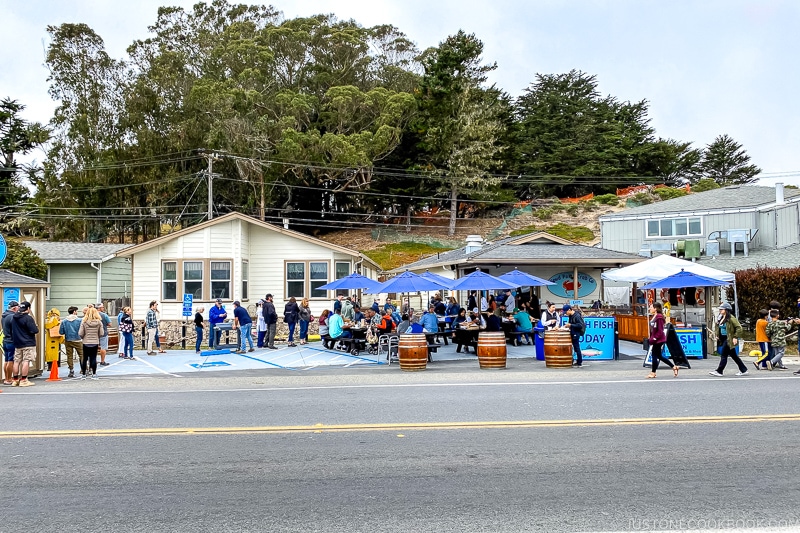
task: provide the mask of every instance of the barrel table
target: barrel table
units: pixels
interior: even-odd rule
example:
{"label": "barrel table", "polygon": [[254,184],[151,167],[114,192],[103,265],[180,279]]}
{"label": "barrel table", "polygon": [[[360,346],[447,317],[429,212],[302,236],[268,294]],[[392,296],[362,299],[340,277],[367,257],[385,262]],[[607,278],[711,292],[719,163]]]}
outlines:
{"label": "barrel table", "polygon": [[427,365],[428,356],[427,337],[423,334],[403,334],[399,335],[398,355],[400,369],[404,371],[416,371],[425,370]]}
{"label": "barrel table", "polygon": [[547,368],[571,368],[573,360],[573,350],[571,340],[570,332],[566,330],[551,330],[544,333],[544,351],[545,363]]}
{"label": "barrel table", "polygon": [[480,369],[502,369],[506,368],[507,353],[506,348],[506,340],[504,332],[480,332],[478,337],[477,350],[477,355]]}

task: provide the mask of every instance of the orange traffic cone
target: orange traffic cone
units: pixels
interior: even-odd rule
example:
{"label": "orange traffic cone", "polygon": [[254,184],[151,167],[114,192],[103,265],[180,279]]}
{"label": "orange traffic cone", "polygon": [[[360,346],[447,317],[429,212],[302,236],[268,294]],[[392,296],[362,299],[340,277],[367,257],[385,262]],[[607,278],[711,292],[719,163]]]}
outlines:
{"label": "orange traffic cone", "polygon": [[53,361],[51,364],[51,370],[50,377],[45,381],[62,381],[59,377],[59,370],[58,361]]}

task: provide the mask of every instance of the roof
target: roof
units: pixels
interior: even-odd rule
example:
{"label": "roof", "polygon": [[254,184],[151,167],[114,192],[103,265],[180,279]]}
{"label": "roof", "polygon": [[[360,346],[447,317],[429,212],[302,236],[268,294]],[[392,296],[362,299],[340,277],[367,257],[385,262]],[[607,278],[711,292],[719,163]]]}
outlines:
{"label": "roof", "polygon": [[777,249],[750,249],[748,256],[744,257],[742,251],[737,251],[735,256],[731,257],[729,253],[723,253],[719,256],[713,257],[703,256],[700,264],[729,272],[753,269],[759,266],[773,268],[796,268],[800,263],[800,243],[786,247]]}
{"label": "roof", "polygon": [[117,252],[133,246],[129,244],[87,243],[65,242],[33,241],[24,241],[25,245],[32,249],[47,263],[53,264],[60,263],[94,263],[106,261],[114,257]]}
{"label": "roof", "polygon": [[5,286],[26,286],[35,285],[39,286],[46,285],[50,285],[50,283],[44,280],[41,280],[20,274],[12,272],[6,269],[0,269],[0,285]]}
{"label": "roof", "polygon": [[405,270],[416,270],[446,265],[479,264],[490,262],[512,262],[516,265],[527,264],[551,264],[565,261],[577,261],[589,265],[630,264],[637,263],[646,259],[637,255],[577,244],[543,232],[503,239],[494,243],[485,244],[478,250],[467,253],[466,246],[459,249],[433,255],[393,270],[392,272],[399,272]]}
{"label": "roof", "polygon": [[318,239],[296,231],[283,228],[237,212],[234,212],[188,227],[176,232],[127,248],[115,255],[122,256],[129,256],[148,249],[159,246],[171,240],[215,225],[233,220],[241,220],[269,230],[336,251],[360,258],[374,266],[378,271],[382,270],[378,264],[359,252]]}
{"label": "roof", "polygon": [[[600,222],[628,219],[635,219],[663,215],[688,214],[716,212],[731,212],[753,210],[774,206],[776,201],[776,187],[745,185],[736,185],[687,195],[681,197],[628,209],[615,213],[603,215],[598,218]],[[784,190],[785,203],[794,203],[800,201],[800,190],[788,188]]]}

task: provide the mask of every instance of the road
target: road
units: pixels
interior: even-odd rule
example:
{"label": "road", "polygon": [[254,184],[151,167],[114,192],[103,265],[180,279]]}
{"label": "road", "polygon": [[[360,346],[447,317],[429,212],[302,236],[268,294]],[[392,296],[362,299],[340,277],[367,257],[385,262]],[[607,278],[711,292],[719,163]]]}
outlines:
{"label": "road", "polygon": [[7,495],[0,513],[0,531],[318,531],[322,532],[467,531],[642,531],[740,527],[752,530],[799,531],[796,443],[800,422],[800,380],[784,373],[762,373],[750,378],[712,379],[702,367],[677,379],[643,380],[641,366],[619,364],[614,370],[481,372],[456,362],[447,369],[417,374],[343,369],[300,376],[277,372],[231,373],[213,377],[152,378],[36,386],[23,391],[4,389],[0,425],[0,493]]}

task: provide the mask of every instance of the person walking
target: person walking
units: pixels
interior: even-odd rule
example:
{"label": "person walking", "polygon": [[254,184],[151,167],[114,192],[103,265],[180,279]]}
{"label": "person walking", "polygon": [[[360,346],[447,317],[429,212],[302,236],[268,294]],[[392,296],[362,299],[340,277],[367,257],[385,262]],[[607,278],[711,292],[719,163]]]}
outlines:
{"label": "person walking", "polygon": [[196,340],[195,344],[196,354],[201,354],[200,348],[203,337],[204,325],[204,319],[203,315],[204,311],[204,306],[198,307],[194,317],[194,321],[196,336]]}
{"label": "person walking", "polygon": [[13,373],[15,348],[13,343],[12,326],[13,317],[19,307],[18,301],[10,301],[6,309],[2,314],[2,323],[3,339],[2,346],[4,354],[4,378],[3,385],[13,385],[12,377]]}
{"label": "person walking", "polygon": [[[288,342],[288,346],[291,347],[297,346],[294,342],[294,332],[299,316],[299,308],[294,297],[291,297],[285,306],[284,313],[284,321],[288,326],[289,331]],[[349,303],[349,299],[344,301]]]}
{"label": "person walking", "polygon": [[220,341],[221,331],[215,329],[217,325],[223,323],[227,318],[227,313],[220,298],[217,298],[214,306],[211,307],[209,311],[209,332],[208,343],[210,348],[217,349]]}
{"label": "person walking", "polygon": [[145,319],[145,326],[147,334],[147,349],[146,354],[152,356],[156,355],[154,348],[155,339],[157,335],[158,321],[156,311],[157,301],[151,301]]}
{"label": "person walking", "polygon": [[[241,304],[239,301],[234,301],[234,325],[239,329],[240,335],[240,345],[239,349],[236,353],[241,354],[254,351],[254,346],[251,333],[252,320],[247,311]],[[249,349],[247,349],[248,343],[249,345]]]}
{"label": "person walking", "polygon": [[30,313],[31,306],[29,302],[21,302],[13,317],[12,322],[12,334],[14,349],[14,362],[12,380],[12,385],[23,387],[32,386],[35,384],[28,379],[29,366],[36,361],[36,340],[35,336],[39,333],[39,329]]}
{"label": "person walking", "polygon": [[68,308],[68,316],[61,323],[59,329],[59,333],[63,335],[69,371],[68,378],[74,378],[74,357],[76,354],[79,364],[83,357],[83,346],[79,334],[80,320],[77,314],[78,309],[75,305]]}
{"label": "person walking", "polygon": [[659,302],[653,302],[649,308],[649,313],[654,317],[649,321],[650,329],[650,333],[648,341],[652,350],[651,357],[652,361],[650,374],[646,377],[649,379],[656,378],[659,361],[663,361],[666,364],[672,367],[674,377],[678,377],[679,367],[662,355],[662,351],[667,339],[665,331],[666,321],[663,312],[662,304]]}
{"label": "person walking", "polygon": [[786,335],[795,327],[796,321],[787,321],[779,320],[779,312],[776,308],[770,311],[770,321],[766,327],[766,334],[773,352],[773,356],[765,361],[766,365],[769,370],[776,368],[782,370],[789,370],[782,362],[782,359],[785,353],[786,345]]}
{"label": "person walking", "polygon": [[265,342],[268,349],[277,349],[274,343],[276,333],[278,316],[273,301],[273,294],[266,294],[265,298],[265,302],[262,307],[262,311],[267,329]]}
{"label": "person walking", "polygon": [[573,365],[578,368],[583,368],[582,355],[580,344],[580,339],[583,335],[585,331],[585,323],[581,313],[579,312],[569,304],[565,304],[562,309],[562,312],[568,316],[568,323],[561,328],[569,330],[573,348],[576,355],[576,359]]}
{"label": "person walking", "polygon": [[47,370],[50,371],[54,362],[58,368],[60,361],[60,350],[64,337],[60,333],[60,311],[56,308],[52,308],[48,313],[45,322],[45,334],[46,336],[45,351],[47,366]]}
{"label": "person walking", "polygon": [[[314,319],[310,309],[309,299],[305,296],[299,306],[299,316],[300,332],[299,336],[301,345],[308,344],[308,332],[310,321]],[[377,308],[377,299],[374,304]]]}
{"label": "person walking", "polygon": [[100,357],[99,366],[107,366],[110,364],[105,361],[109,344],[109,336],[108,327],[111,323],[111,319],[105,312],[105,308],[103,302],[99,302],[95,305],[103,325],[103,334],[100,338],[99,348],[98,353]]}
{"label": "person walking", "polygon": [[743,329],[736,317],[731,314],[732,308],[728,302],[723,302],[719,308],[719,315],[715,324],[715,330],[718,347],[720,351],[720,362],[716,370],[709,372],[710,375],[718,377],[722,376],[729,357],[737,364],[739,371],[735,376],[743,376],[748,374],[747,368],[736,353],[736,348],[742,335]]}
{"label": "person walking", "polygon": [[81,379],[85,379],[88,377],[94,380],[98,379],[96,374],[97,372],[97,358],[100,340],[103,332],[103,325],[99,313],[95,307],[89,307],[86,311],[79,327],[79,334],[83,343],[83,356],[81,359]]}
{"label": "person walking", "polygon": [[134,338],[133,333],[134,325],[132,315],[132,309],[127,306],[123,308],[121,316],[118,323],[120,332],[124,342],[124,352],[122,357],[125,359],[133,360]]}
{"label": "person walking", "polygon": [[759,318],[756,322],[755,331],[755,340],[758,342],[761,355],[753,363],[757,371],[758,370],[768,367],[766,361],[770,359],[772,352],[769,346],[769,338],[766,331],[768,320],[769,311],[766,309],[761,309],[759,312]]}

